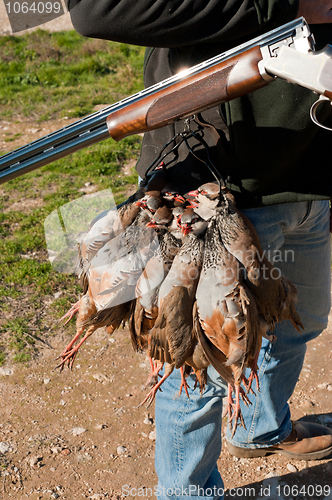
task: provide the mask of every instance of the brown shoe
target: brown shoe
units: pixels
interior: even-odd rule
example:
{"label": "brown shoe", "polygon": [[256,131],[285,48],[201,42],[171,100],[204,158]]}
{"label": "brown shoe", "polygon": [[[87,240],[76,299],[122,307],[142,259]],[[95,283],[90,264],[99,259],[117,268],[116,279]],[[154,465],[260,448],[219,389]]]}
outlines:
{"label": "brown shoe", "polygon": [[242,458],[248,458],[261,457],[271,453],[280,454],[290,459],[303,460],[314,460],[326,458],[332,454],[332,430],[322,425],[312,423],[303,421],[292,422],[292,433],[280,444],[264,448],[249,449],[235,446],[227,442],[228,451],[234,456]]}

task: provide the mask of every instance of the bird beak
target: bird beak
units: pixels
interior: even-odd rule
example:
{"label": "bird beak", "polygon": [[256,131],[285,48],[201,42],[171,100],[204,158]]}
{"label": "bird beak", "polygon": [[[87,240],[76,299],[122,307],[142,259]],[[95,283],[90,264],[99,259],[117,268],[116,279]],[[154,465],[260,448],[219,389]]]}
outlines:
{"label": "bird beak", "polygon": [[191,230],[191,226],[187,224],[181,226],[181,231],[184,236],[188,234]]}
{"label": "bird beak", "polygon": [[146,225],[146,227],[152,228],[156,228],[157,226],[156,222],[153,220],[149,221]]}
{"label": "bird beak", "polygon": [[197,197],[199,193],[198,194],[198,189],[196,190],[194,190],[187,193],[187,195],[194,197]]}
{"label": "bird beak", "polygon": [[182,195],[177,194],[174,196],[174,200],[177,201],[184,203],[185,201],[184,197],[180,196]]}
{"label": "bird beak", "polygon": [[139,200],[135,202],[136,205],[142,208],[146,207],[145,206],[144,202],[143,202]]}

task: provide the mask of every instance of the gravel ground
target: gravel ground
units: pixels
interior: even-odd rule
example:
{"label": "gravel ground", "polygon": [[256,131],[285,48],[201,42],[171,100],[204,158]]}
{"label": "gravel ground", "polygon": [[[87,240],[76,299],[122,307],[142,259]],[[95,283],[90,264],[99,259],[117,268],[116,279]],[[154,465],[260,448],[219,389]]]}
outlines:
{"label": "gravel ground", "polygon": [[[128,330],[120,330],[110,338],[104,329],[97,330],[81,349],[72,371],[66,369],[61,373],[54,369],[56,363],[54,359],[69,341],[68,327],[59,324],[56,336],[42,337],[49,345],[41,344],[39,356],[28,366],[6,365],[0,369],[0,398],[2,402],[0,409],[0,498],[7,500],[13,499],[48,500],[56,498],[67,500],[86,498],[99,499],[152,498],[157,479],[154,469],[154,408],[137,407],[145,395],[142,389],[149,371],[149,363],[145,356],[133,353]],[[307,462],[286,459],[275,455],[254,459],[236,459],[227,452],[225,444],[218,463],[226,488],[225,498],[257,500],[261,498],[288,500],[299,498],[303,500],[316,499],[332,500],[332,459]],[[332,427],[331,399],[332,391],[331,368],[331,323],[320,338],[310,343],[304,367],[294,394],[290,402],[293,417],[322,423]],[[39,313],[47,324],[48,309],[55,297],[42,297]],[[12,315],[22,304],[10,299]]]}

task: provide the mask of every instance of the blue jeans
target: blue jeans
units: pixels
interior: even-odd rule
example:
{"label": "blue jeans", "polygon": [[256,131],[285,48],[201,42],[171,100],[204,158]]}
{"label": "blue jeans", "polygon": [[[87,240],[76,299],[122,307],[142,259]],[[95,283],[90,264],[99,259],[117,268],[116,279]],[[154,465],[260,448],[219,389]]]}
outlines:
{"label": "blue jeans", "polygon": [[[264,339],[258,362],[260,391],[255,390],[256,396],[250,395],[252,406],[241,405],[246,428],[239,426],[233,438],[227,429],[227,440],[237,446],[246,448],[267,447],[283,441],[291,432],[290,410],[287,402],[293,392],[303,365],[307,342],[315,338],[326,328],[330,306],[331,255],[329,225],[329,204],[326,200],[275,205],[243,211],[254,224],[266,255],[283,274],[294,282],[298,291],[297,309],[306,330],[299,334],[288,320],[278,324],[275,330],[276,341],[270,342]],[[227,386],[214,369],[209,367],[207,388],[201,397],[199,388],[194,389],[194,377],[189,376],[190,400],[184,392],[178,397],[180,382],[179,370],[175,370],[163,385],[156,398],[156,441],[155,464],[158,477],[158,500],[174,499],[215,500],[223,498],[223,483],[216,464],[221,451],[222,401],[227,392]]]}

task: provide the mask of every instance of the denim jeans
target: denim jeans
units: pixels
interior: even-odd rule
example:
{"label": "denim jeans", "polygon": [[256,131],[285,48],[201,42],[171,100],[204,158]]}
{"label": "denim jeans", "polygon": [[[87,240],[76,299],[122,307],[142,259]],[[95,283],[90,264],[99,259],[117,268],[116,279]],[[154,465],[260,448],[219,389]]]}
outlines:
{"label": "denim jeans", "polygon": [[[294,282],[298,291],[297,309],[306,330],[300,334],[288,320],[278,324],[274,332],[277,340],[270,342],[264,339],[258,362],[259,370],[260,393],[254,388],[256,395],[250,395],[251,406],[241,405],[246,429],[239,425],[233,438],[227,429],[227,439],[234,445],[246,448],[267,447],[283,441],[291,432],[290,410],[287,402],[293,392],[303,365],[307,342],[318,336],[326,328],[330,306],[331,255],[329,225],[329,204],[326,200],[276,205],[253,209],[243,210],[255,226],[266,255],[283,274]],[[156,440],[155,463],[159,481],[157,492],[159,500],[174,499],[216,500],[223,497],[223,483],[216,464],[221,451],[222,401],[227,392],[227,386],[214,369],[208,368],[208,383],[202,397],[198,388],[194,389],[194,376],[189,377],[189,400],[184,391],[179,397],[180,377],[179,370],[175,370],[163,385],[156,398]]]}

